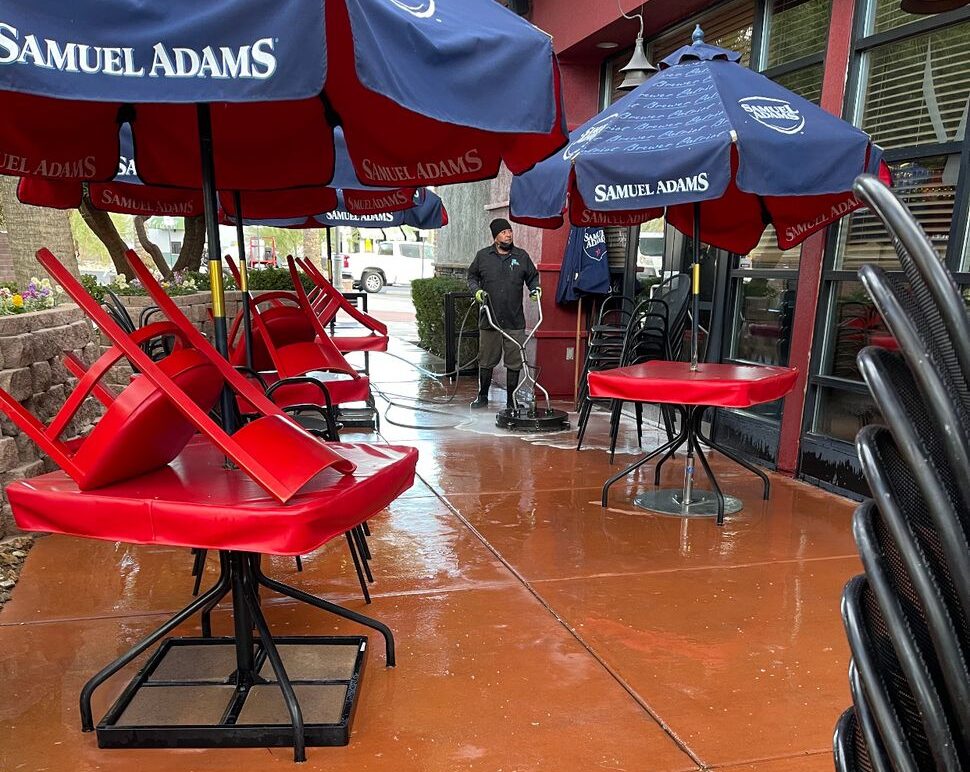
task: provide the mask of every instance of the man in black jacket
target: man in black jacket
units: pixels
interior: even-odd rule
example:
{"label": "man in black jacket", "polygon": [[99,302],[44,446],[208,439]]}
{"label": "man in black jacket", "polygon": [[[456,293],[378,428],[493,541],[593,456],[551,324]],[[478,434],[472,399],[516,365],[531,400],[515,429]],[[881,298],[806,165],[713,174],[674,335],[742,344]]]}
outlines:
{"label": "man in black jacket", "polygon": [[[494,243],[477,253],[467,272],[468,285],[480,304],[488,303],[495,323],[517,342],[525,341],[525,320],[523,310],[523,286],[528,286],[532,300],[538,302],[540,295],[539,274],[528,253],[514,245],[511,224],[500,217],[489,224]],[[483,310],[480,314],[479,361],[479,392],[471,407],[477,409],[486,407],[493,369],[504,355],[504,364],[507,369],[507,408],[513,408],[513,395],[518,383],[523,363],[520,348],[491,327]]]}

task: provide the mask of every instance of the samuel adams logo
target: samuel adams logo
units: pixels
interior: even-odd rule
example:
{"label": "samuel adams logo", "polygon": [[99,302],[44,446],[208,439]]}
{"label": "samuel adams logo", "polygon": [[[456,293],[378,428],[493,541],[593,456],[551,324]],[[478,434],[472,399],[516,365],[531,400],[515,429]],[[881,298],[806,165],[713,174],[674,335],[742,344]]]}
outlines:
{"label": "samuel adams logo", "polygon": [[738,102],[742,109],[755,120],[766,127],[783,134],[795,134],[802,130],[805,124],[805,119],[800,112],[787,101],[782,99],[755,96],[740,99]]}
{"label": "samuel adams logo", "polygon": [[435,11],[436,0],[389,0],[392,4],[418,18],[427,18],[433,16]]}
{"label": "samuel adams logo", "polygon": [[603,260],[607,254],[607,244],[604,231],[600,228],[587,228],[583,230],[584,251],[585,255],[590,259],[597,261]]}
{"label": "samuel adams logo", "polygon": [[571,161],[581,153],[587,144],[593,140],[607,128],[609,121],[618,116],[617,112],[603,118],[599,121],[585,130],[581,136],[567,146],[563,153],[564,160]]}

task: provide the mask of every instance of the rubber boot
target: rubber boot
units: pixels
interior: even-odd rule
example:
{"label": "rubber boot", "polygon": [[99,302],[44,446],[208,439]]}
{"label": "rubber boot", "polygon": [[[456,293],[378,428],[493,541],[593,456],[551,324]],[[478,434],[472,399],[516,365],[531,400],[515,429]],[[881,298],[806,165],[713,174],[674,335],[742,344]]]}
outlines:
{"label": "rubber boot", "polygon": [[469,405],[473,409],[479,409],[487,407],[488,401],[489,390],[492,378],[492,368],[479,368],[479,391],[476,399]]}
{"label": "rubber boot", "polygon": [[507,370],[507,409],[512,410],[515,406],[513,396],[518,385],[521,371],[519,370]]}

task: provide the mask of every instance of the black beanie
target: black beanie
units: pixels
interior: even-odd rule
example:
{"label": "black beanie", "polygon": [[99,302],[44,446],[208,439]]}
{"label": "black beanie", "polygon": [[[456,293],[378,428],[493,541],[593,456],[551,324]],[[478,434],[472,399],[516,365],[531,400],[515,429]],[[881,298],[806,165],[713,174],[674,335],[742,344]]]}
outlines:
{"label": "black beanie", "polygon": [[489,226],[493,239],[504,230],[511,229],[511,225],[507,219],[500,218],[492,220]]}

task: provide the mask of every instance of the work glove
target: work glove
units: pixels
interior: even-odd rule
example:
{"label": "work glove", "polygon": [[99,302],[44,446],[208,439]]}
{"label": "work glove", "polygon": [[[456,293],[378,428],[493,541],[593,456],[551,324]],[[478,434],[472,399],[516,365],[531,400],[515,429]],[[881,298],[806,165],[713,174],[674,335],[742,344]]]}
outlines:
{"label": "work glove", "polygon": [[485,301],[486,303],[487,294],[482,288],[476,291],[474,296],[476,301],[480,304],[484,305]]}
{"label": "work glove", "polygon": [[537,287],[530,292],[530,297],[533,302],[538,302],[541,297],[542,292],[541,287]]}

